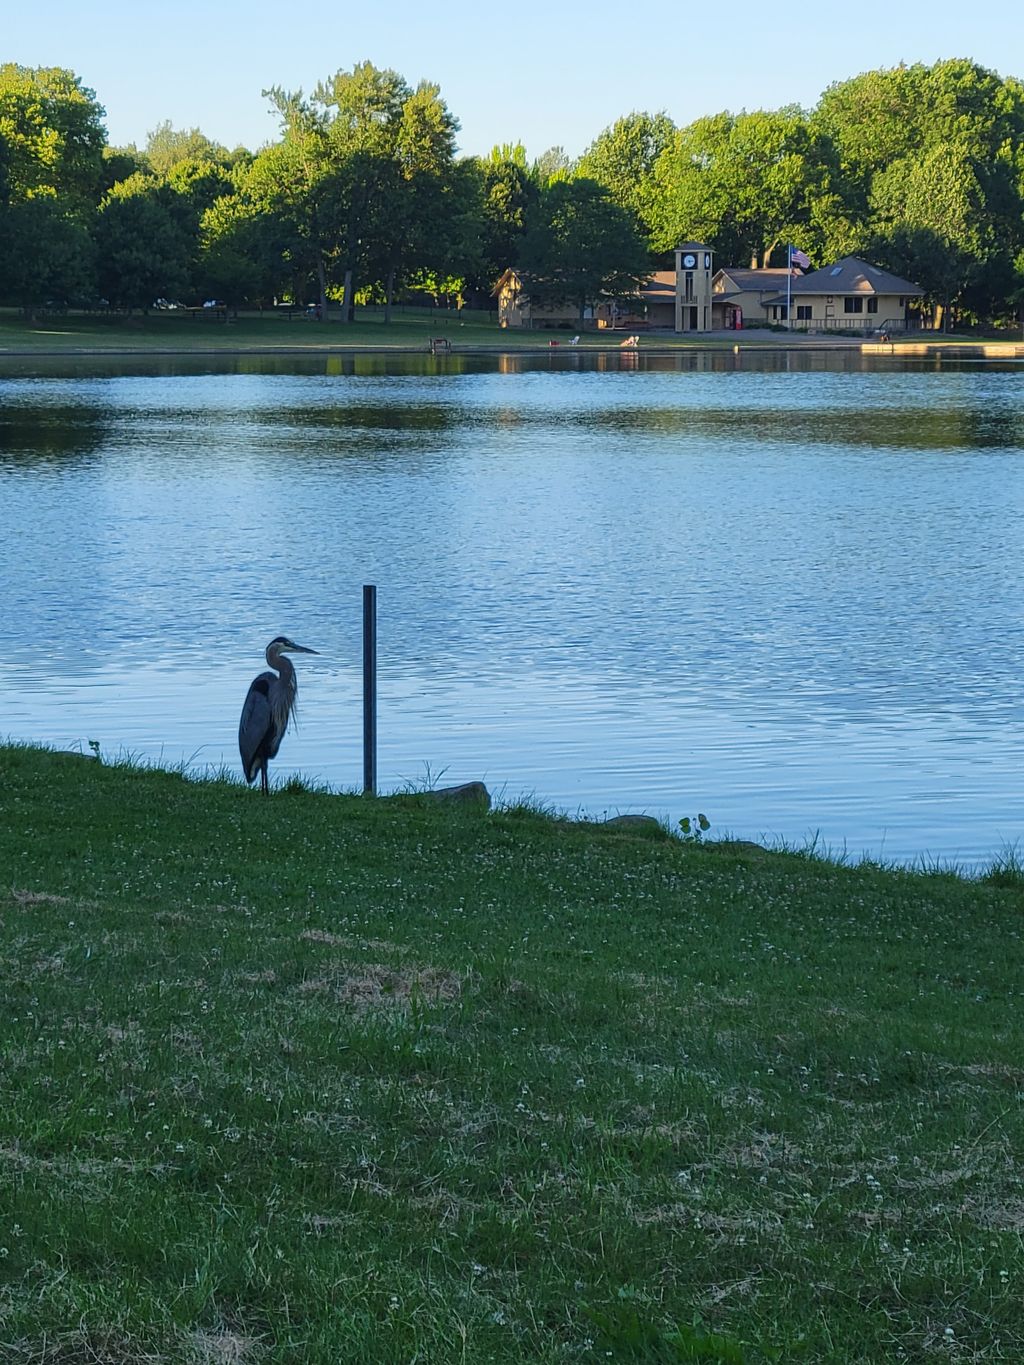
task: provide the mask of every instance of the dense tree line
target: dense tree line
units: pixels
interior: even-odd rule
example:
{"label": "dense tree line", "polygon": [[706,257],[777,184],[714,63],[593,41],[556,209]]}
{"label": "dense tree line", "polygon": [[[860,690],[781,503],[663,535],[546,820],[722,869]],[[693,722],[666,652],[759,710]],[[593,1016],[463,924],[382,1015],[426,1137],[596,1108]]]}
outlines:
{"label": "dense tree line", "polygon": [[485,158],[456,156],[457,121],[433,83],[410,86],[398,73],[363,63],[324,80],[311,92],[265,91],[280,120],[279,137],[257,152],[222,147],[197,130],[158,125],[142,149],[109,147],[97,97],[69,70],[0,66],[0,302],[34,308],[51,299],[145,309],[157,298],[220,298],[237,307],[279,299],[314,300],[350,319],[355,301],[378,301],[389,311],[395,297],[458,295],[484,302],[502,271],[513,265],[529,273],[533,292],[579,304],[601,292],[626,292],[686,237],[713,242],[721,263],[782,264],[788,242],[801,246],[817,265],[854,252],[920,282],[938,308],[966,319],[998,320],[1024,301],[1024,85],[962,59],[869,72],[828,87],[815,108],[713,114],[680,128],[665,114],[631,113],[604,130],[576,162],[556,146],[531,163],[518,143],[497,147]]}

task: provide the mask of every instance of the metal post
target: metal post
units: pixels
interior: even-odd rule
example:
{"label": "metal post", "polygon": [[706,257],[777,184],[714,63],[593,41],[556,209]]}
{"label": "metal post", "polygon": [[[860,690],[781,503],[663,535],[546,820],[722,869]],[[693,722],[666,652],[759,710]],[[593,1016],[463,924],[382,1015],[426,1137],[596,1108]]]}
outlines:
{"label": "metal post", "polygon": [[363,585],[363,794],[376,795],[377,702],[376,675],[376,585]]}

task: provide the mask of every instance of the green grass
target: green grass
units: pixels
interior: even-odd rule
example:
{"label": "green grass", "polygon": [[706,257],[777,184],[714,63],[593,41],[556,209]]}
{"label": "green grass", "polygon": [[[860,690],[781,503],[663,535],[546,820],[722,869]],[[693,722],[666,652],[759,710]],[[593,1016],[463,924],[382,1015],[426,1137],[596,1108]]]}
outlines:
{"label": "green grass", "polygon": [[293,789],[266,799],[227,780],[205,782],[29,748],[0,748],[0,1030],[0,1359],[6,1362],[320,1362],[811,1361],[815,1362],[1024,1360],[1022,919],[1024,888],[1012,859],[988,883],[608,832],[523,810],[487,814],[436,807],[419,795],[377,801]]}
{"label": "green grass", "polygon": [[[196,351],[366,349],[418,350],[426,354],[430,337],[448,337],[455,350],[501,350],[546,349],[552,339],[564,346],[570,333],[500,329],[486,314],[454,312],[407,314],[397,312],[391,325],[384,323],[378,310],[365,310],[351,326],[332,321],[324,325],[305,318],[243,313],[229,323],[172,312],[107,317],[83,315],[44,317],[31,324],[9,311],[0,311],[0,352],[55,353],[137,351]],[[617,347],[622,336],[594,333],[581,336],[580,346]]]}
{"label": "green grass", "polygon": [[[571,330],[500,329],[491,315],[478,312],[396,313],[391,325],[382,322],[380,309],[361,310],[354,325],[320,324],[299,315],[289,319],[271,314],[242,313],[228,324],[211,318],[193,318],[185,312],[157,312],[127,316],[70,315],[43,317],[30,324],[11,309],[0,311],[0,353],[48,354],[217,351],[384,349],[427,351],[430,337],[447,337],[456,351],[492,351],[547,350],[553,341],[564,347],[572,334]],[[664,349],[706,347],[733,350],[733,336],[699,340],[660,334],[641,340],[641,347]],[[579,348],[618,349],[623,333],[581,332]],[[745,346],[777,345],[785,339],[764,332],[756,338],[743,338]]]}
{"label": "green grass", "polygon": [[[552,341],[564,348],[573,330],[499,329],[494,312],[397,309],[391,324],[382,322],[383,310],[376,308],[359,309],[355,324],[318,323],[298,314],[290,319],[270,313],[242,312],[226,324],[221,320],[172,311],[127,316],[73,313],[41,317],[30,324],[13,308],[0,308],[0,354],[47,355],[264,351],[383,350],[427,352],[430,338],[447,337],[456,352],[548,350]],[[641,339],[641,349],[693,349],[776,348],[787,345],[828,345],[829,337],[790,335],[780,330],[695,337],[658,333]],[[579,343],[581,349],[618,349],[624,333],[582,332]],[[908,338],[915,343],[956,346],[986,338],[924,333]],[[830,339],[840,347],[872,338],[839,336]],[[1015,340],[1004,335],[989,340]]]}
{"label": "green grass", "polygon": [[68,315],[41,318],[31,324],[9,312],[0,314],[0,349],[22,352],[157,350],[233,351],[243,349],[316,349],[347,347],[385,347],[426,349],[430,336],[457,335],[460,344],[499,344],[506,335],[480,316],[461,325],[453,313],[453,322],[422,316],[399,316],[388,326],[374,316],[348,327],[338,323],[319,324],[299,315],[289,320],[275,315],[243,314],[228,324],[211,318],[194,318],[184,313],[168,312],[129,316]]}

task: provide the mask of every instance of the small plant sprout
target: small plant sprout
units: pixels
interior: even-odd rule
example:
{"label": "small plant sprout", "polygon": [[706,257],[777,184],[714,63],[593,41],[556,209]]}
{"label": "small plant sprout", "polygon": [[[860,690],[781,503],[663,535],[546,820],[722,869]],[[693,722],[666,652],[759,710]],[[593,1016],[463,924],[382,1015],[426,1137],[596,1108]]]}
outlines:
{"label": "small plant sprout", "polygon": [[702,842],[704,834],[710,829],[710,822],[704,813],[698,813],[696,817],[683,817],[678,821],[684,842],[698,843]]}

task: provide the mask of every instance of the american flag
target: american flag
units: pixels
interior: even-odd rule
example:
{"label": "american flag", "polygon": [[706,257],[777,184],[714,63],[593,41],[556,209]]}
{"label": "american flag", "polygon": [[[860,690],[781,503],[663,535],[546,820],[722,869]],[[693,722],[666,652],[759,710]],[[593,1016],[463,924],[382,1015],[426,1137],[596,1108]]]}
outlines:
{"label": "american flag", "polygon": [[807,254],[800,250],[790,247],[790,260],[792,265],[796,265],[803,269],[808,269],[811,263]]}

